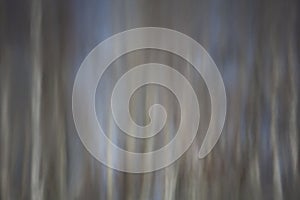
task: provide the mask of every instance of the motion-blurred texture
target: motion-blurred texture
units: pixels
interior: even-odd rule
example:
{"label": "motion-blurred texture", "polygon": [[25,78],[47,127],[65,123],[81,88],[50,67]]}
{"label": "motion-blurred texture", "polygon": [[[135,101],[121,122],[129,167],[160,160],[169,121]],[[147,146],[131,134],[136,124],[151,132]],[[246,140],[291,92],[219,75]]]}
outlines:
{"label": "motion-blurred texture", "polygon": [[[300,82],[299,50],[300,2],[291,0],[199,0],[177,0],[173,1],[145,0],[134,0],[130,1],[116,0],[85,1],[81,0],[0,0],[0,179],[0,200],[34,199],[173,199],[250,199],[279,199],[300,200],[299,133],[299,102]],[[186,34],[198,41],[209,53],[217,65],[223,77],[227,94],[227,117],[221,138],[211,153],[204,159],[198,160],[197,154],[201,144],[201,136],[181,158],[169,167],[155,172],[143,174],[134,174],[119,172],[106,167],[93,158],[84,147],[77,135],[72,116],[71,98],[73,83],[79,66],[88,53],[100,42],[114,34],[128,29],[145,26],[170,28]],[[165,141],[147,143],[116,135],[115,126],[106,110],[110,105],[104,105],[116,80],[124,71],[121,65],[129,67],[154,60],[175,65],[181,63],[179,68],[183,74],[199,85],[199,94],[208,94],[201,78],[194,75],[191,67],[185,67],[183,61],[164,51],[162,56],[158,51],[146,50],[142,52],[133,52],[113,64],[98,89],[99,97],[97,107],[100,122],[104,123],[110,138],[124,148],[140,151],[145,151],[160,147]],[[163,88],[149,87],[133,96],[133,101],[139,102],[137,109],[148,106],[147,93],[153,99],[161,93],[167,94]],[[177,104],[171,93],[164,100],[165,106],[176,114]],[[174,117],[168,120],[167,132],[177,127],[179,120]],[[209,102],[203,99],[202,107],[209,107]],[[203,129],[207,128],[208,121],[204,119]]]}

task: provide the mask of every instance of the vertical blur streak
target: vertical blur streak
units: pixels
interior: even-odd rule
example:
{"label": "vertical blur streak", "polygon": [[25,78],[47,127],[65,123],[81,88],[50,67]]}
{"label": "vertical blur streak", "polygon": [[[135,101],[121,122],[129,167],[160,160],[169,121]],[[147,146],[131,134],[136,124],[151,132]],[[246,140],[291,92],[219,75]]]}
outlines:
{"label": "vertical blur streak", "polygon": [[42,152],[42,147],[41,143],[42,139],[41,118],[41,105],[42,87],[41,83],[42,69],[42,55],[41,32],[42,10],[41,0],[32,0],[31,6],[30,31],[31,57],[32,69],[31,98],[31,129],[32,137],[31,174],[31,200],[39,200],[44,198],[44,176],[46,175],[41,173],[42,160],[41,156]]}
{"label": "vertical blur streak", "polygon": [[9,143],[10,145],[9,136],[9,120],[10,116],[9,114],[10,82],[9,69],[4,66],[9,65],[8,60],[8,52],[3,50],[4,46],[3,44],[4,40],[4,34],[1,28],[4,28],[5,20],[4,16],[5,14],[3,7],[4,7],[4,3],[0,1],[0,118],[1,116],[0,123],[0,179],[0,199],[10,199],[9,180]]}
{"label": "vertical blur streak", "polygon": [[[1,93],[1,100],[0,98],[1,106],[1,125],[0,123],[1,129],[1,138],[0,142],[1,154],[1,188],[0,195],[1,193],[1,199],[10,199],[9,174],[9,145],[10,143],[9,138],[10,140],[9,133],[10,133],[9,126],[9,117],[10,119],[9,111],[10,83],[10,78],[8,70],[7,71],[1,70],[1,74],[6,74],[5,78],[1,79],[0,83],[1,87],[0,89]],[[6,57],[5,53],[2,53],[1,61],[0,65],[3,66],[8,65],[7,61],[6,60],[8,56]],[[0,68],[3,69],[5,68]]]}
{"label": "vertical blur streak", "polygon": [[276,55],[276,48],[275,51],[273,46],[272,50],[272,52],[275,56],[274,65],[273,63],[272,78],[273,84],[271,95],[271,143],[273,155],[273,177],[274,191],[277,193],[273,196],[277,199],[280,200],[282,199],[282,190],[281,179],[280,164],[278,148],[278,133],[277,129],[278,115],[278,109],[277,111],[278,105],[278,100],[279,74],[279,64],[278,59],[277,61],[278,55]]}
{"label": "vertical blur streak", "polygon": [[[293,44],[293,40],[295,40],[294,36],[292,34],[289,38],[288,49],[288,60],[289,72],[288,74],[290,78],[290,85],[291,91],[290,106],[289,108],[290,112],[289,127],[290,145],[291,151],[292,165],[293,175],[295,178],[295,180],[297,180],[298,172],[297,166],[299,162],[298,160],[299,158],[299,141],[297,127],[297,122],[298,98],[297,91],[299,90],[299,86],[297,84],[297,72],[296,54],[297,50],[295,48]],[[293,26],[289,26],[289,31],[287,32],[292,33]]]}

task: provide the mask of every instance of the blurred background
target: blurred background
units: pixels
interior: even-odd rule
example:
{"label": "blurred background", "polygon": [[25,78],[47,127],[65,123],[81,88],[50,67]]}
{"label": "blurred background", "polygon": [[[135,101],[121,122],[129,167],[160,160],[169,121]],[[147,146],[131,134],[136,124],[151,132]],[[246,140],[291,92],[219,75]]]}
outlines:
{"label": "blurred background", "polygon": [[[300,200],[299,133],[299,96],[300,90],[299,69],[300,2],[291,0],[186,0],[182,1],[136,0],[129,1],[117,0],[71,0],[0,0],[0,196],[0,200],[29,199],[163,199],[279,199]],[[133,174],[116,171],[103,165],[91,156],[80,141],[73,122],[71,104],[73,83],[81,62],[97,44],[112,35],[125,30],[145,26],[164,27],[179,31],[198,41],[209,53],[217,65],[223,78],[227,94],[227,117],[222,135],[214,149],[205,159],[199,160],[197,154],[201,144],[201,134],[186,153],[175,163],[164,169],[155,172],[143,174]],[[145,141],[135,141],[120,135],[107,110],[107,100],[118,77],[135,65],[151,61],[171,64],[192,81],[199,95],[207,96],[207,90],[201,78],[193,73],[193,68],[176,56],[163,52],[147,50],[130,53],[113,63],[104,80],[100,81],[96,95],[99,120],[106,126],[110,138],[124,148],[139,151],[145,151],[161,147],[172,135],[159,140]],[[172,95],[162,89],[149,86],[134,96],[133,101],[139,102],[137,108],[144,110],[153,101],[142,98],[149,93],[157,97],[161,93],[168,95],[163,101],[165,106],[176,115],[178,104]],[[177,127],[178,119],[174,117],[167,120],[166,134]],[[209,98],[203,97],[201,106],[209,114]],[[204,119],[201,130],[206,130],[208,121]],[[146,116],[140,123],[148,122]],[[138,111],[133,108],[132,115]]]}

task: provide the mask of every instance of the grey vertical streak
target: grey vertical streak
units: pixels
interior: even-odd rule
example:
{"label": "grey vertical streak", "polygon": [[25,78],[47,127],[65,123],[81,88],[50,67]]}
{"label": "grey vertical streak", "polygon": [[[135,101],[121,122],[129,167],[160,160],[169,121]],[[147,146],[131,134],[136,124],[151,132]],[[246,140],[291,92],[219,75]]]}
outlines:
{"label": "grey vertical streak", "polygon": [[[0,145],[1,143],[0,149],[1,155],[0,153],[1,163],[1,169],[0,173],[1,181],[0,195],[1,199],[10,199],[11,197],[10,178],[9,176],[11,172],[10,171],[10,157],[9,153],[10,149],[9,143],[10,145],[10,136],[9,138],[10,130],[10,126],[9,122],[10,114],[10,108],[9,110],[10,105],[9,100],[11,95],[10,94],[10,89],[11,85],[10,74],[8,70],[1,70],[1,85],[0,90],[1,94],[0,98],[1,108],[1,115],[0,117],[1,121],[0,128],[1,135]],[[4,66],[9,64],[8,61],[9,55],[8,55],[3,52],[2,51],[0,63],[1,69],[4,69]]]}
{"label": "grey vertical streak", "polygon": [[[56,198],[59,199],[65,199],[68,197],[66,187],[66,172],[67,174],[66,167],[67,163],[66,156],[66,142],[65,131],[66,133],[65,126],[65,122],[62,104],[62,92],[60,91],[60,87],[61,81],[57,78],[62,77],[58,73],[60,72],[56,72],[53,82],[54,82],[53,87],[53,107],[54,107],[52,119],[54,128],[52,133],[48,133],[53,135],[56,139],[54,142],[55,147],[56,145],[56,150],[54,154],[56,166],[57,166],[57,176],[55,180],[57,186],[57,190]],[[48,111],[51,112],[51,110]]]}
{"label": "grey vertical streak", "polygon": [[[299,175],[297,169],[298,171],[299,155],[299,134],[298,136],[299,131],[297,125],[297,116],[298,106],[299,98],[298,100],[299,82],[300,84],[299,79],[297,75],[299,72],[297,68],[297,65],[299,68],[299,58],[296,54],[297,50],[293,41],[294,37],[297,37],[292,35],[289,37],[288,44],[287,52],[288,54],[288,74],[290,78],[290,85],[291,95],[289,105],[290,105],[289,110],[290,115],[289,118],[289,135],[290,139],[291,157],[292,166],[293,174],[293,176],[294,174],[296,181]],[[294,26],[296,26],[295,19],[294,19],[289,27],[289,32],[291,33]]]}
{"label": "grey vertical streak", "polygon": [[31,175],[31,200],[39,200],[44,198],[44,178],[45,174],[41,173],[42,165],[42,151],[43,153],[42,144],[42,139],[41,118],[41,108],[42,86],[42,47],[41,39],[42,7],[42,2],[39,0],[32,0],[31,4],[30,33],[31,55],[32,72],[31,93],[31,128],[32,136]]}
{"label": "grey vertical streak", "polygon": [[[280,60],[279,62],[280,55],[278,55],[276,51],[278,50],[274,45],[274,41],[271,41],[271,53],[273,54],[274,58],[272,65],[272,74],[271,105],[271,130],[270,128],[271,134],[271,144],[273,156],[273,175],[274,199],[279,200],[283,199],[281,178],[280,159],[279,151],[278,128],[278,90],[280,80],[279,79],[279,73],[280,65],[279,67]],[[273,40],[275,39],[274,37]]]}

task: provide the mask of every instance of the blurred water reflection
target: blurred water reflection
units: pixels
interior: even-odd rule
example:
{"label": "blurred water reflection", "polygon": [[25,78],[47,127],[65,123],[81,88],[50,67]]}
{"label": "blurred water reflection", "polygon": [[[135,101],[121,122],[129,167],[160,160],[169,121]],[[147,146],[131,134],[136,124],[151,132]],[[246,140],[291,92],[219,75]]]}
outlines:
{"label": "blurred water reflection", "polygon": [[[29,0],[20,1],[10,0],[1,0],[0,5],[0,78],[0,162],[1,178],[0,199],[197,199],[300,199],[299,156],[299,20],[299,1],[260,0],[166,1],[153,0],[113,1],[55,0],[51,1]],[[198,160],[197,155],[201,142],[201,138],[174,164],[163,170],[145,174],[132,174],[119,172],[106,167],[94,159],[83,146],[76,133],[71,110],[71,93],[76,72],[89,51],[100,42],[113,34],[129,29],[143,26],[154,26],[170,28],[185,33],[199,42],[210,53],[220,70],[226,87],[228,106],[227,118],[222,136],[211,154],[203,160]],[[107,108],[101,106],[105,99],[99,99],[99,117],[110,132],[109,137],[127,148],[139,151],[158,147],[168,140],[169,135],[158,143],[153,140],[148,145],[142,142],[135,143],[129,139],[119,138],[112,122],[107,116],[100,113]],[[179,58],[146,51],[133,53],[123,58],[129,66],[154,59],[171,64],[182,62]],[[117,77],[124,72],[117,67],[125,63],[120,60],[115,62],[99,89],[109,89]],[[200,77],[196,77],[191,68],[186,67],[181,71],[193,81],[199,81],[199,94],[207,94]],[[165,104],[176,113],[177,105],[170,93]],[[155,92],[155,88],[148,87],[144,92],[159,96],[161,91]],[[177,127],[178,119],[174,118],[168,122],[171,129]],[[141,105],[147,106],[151,102],[142,99]],[[137,92],[135,99],[141,102],[141,98]],[[201,106],[206,107],[208,103],[204,99]]]}

